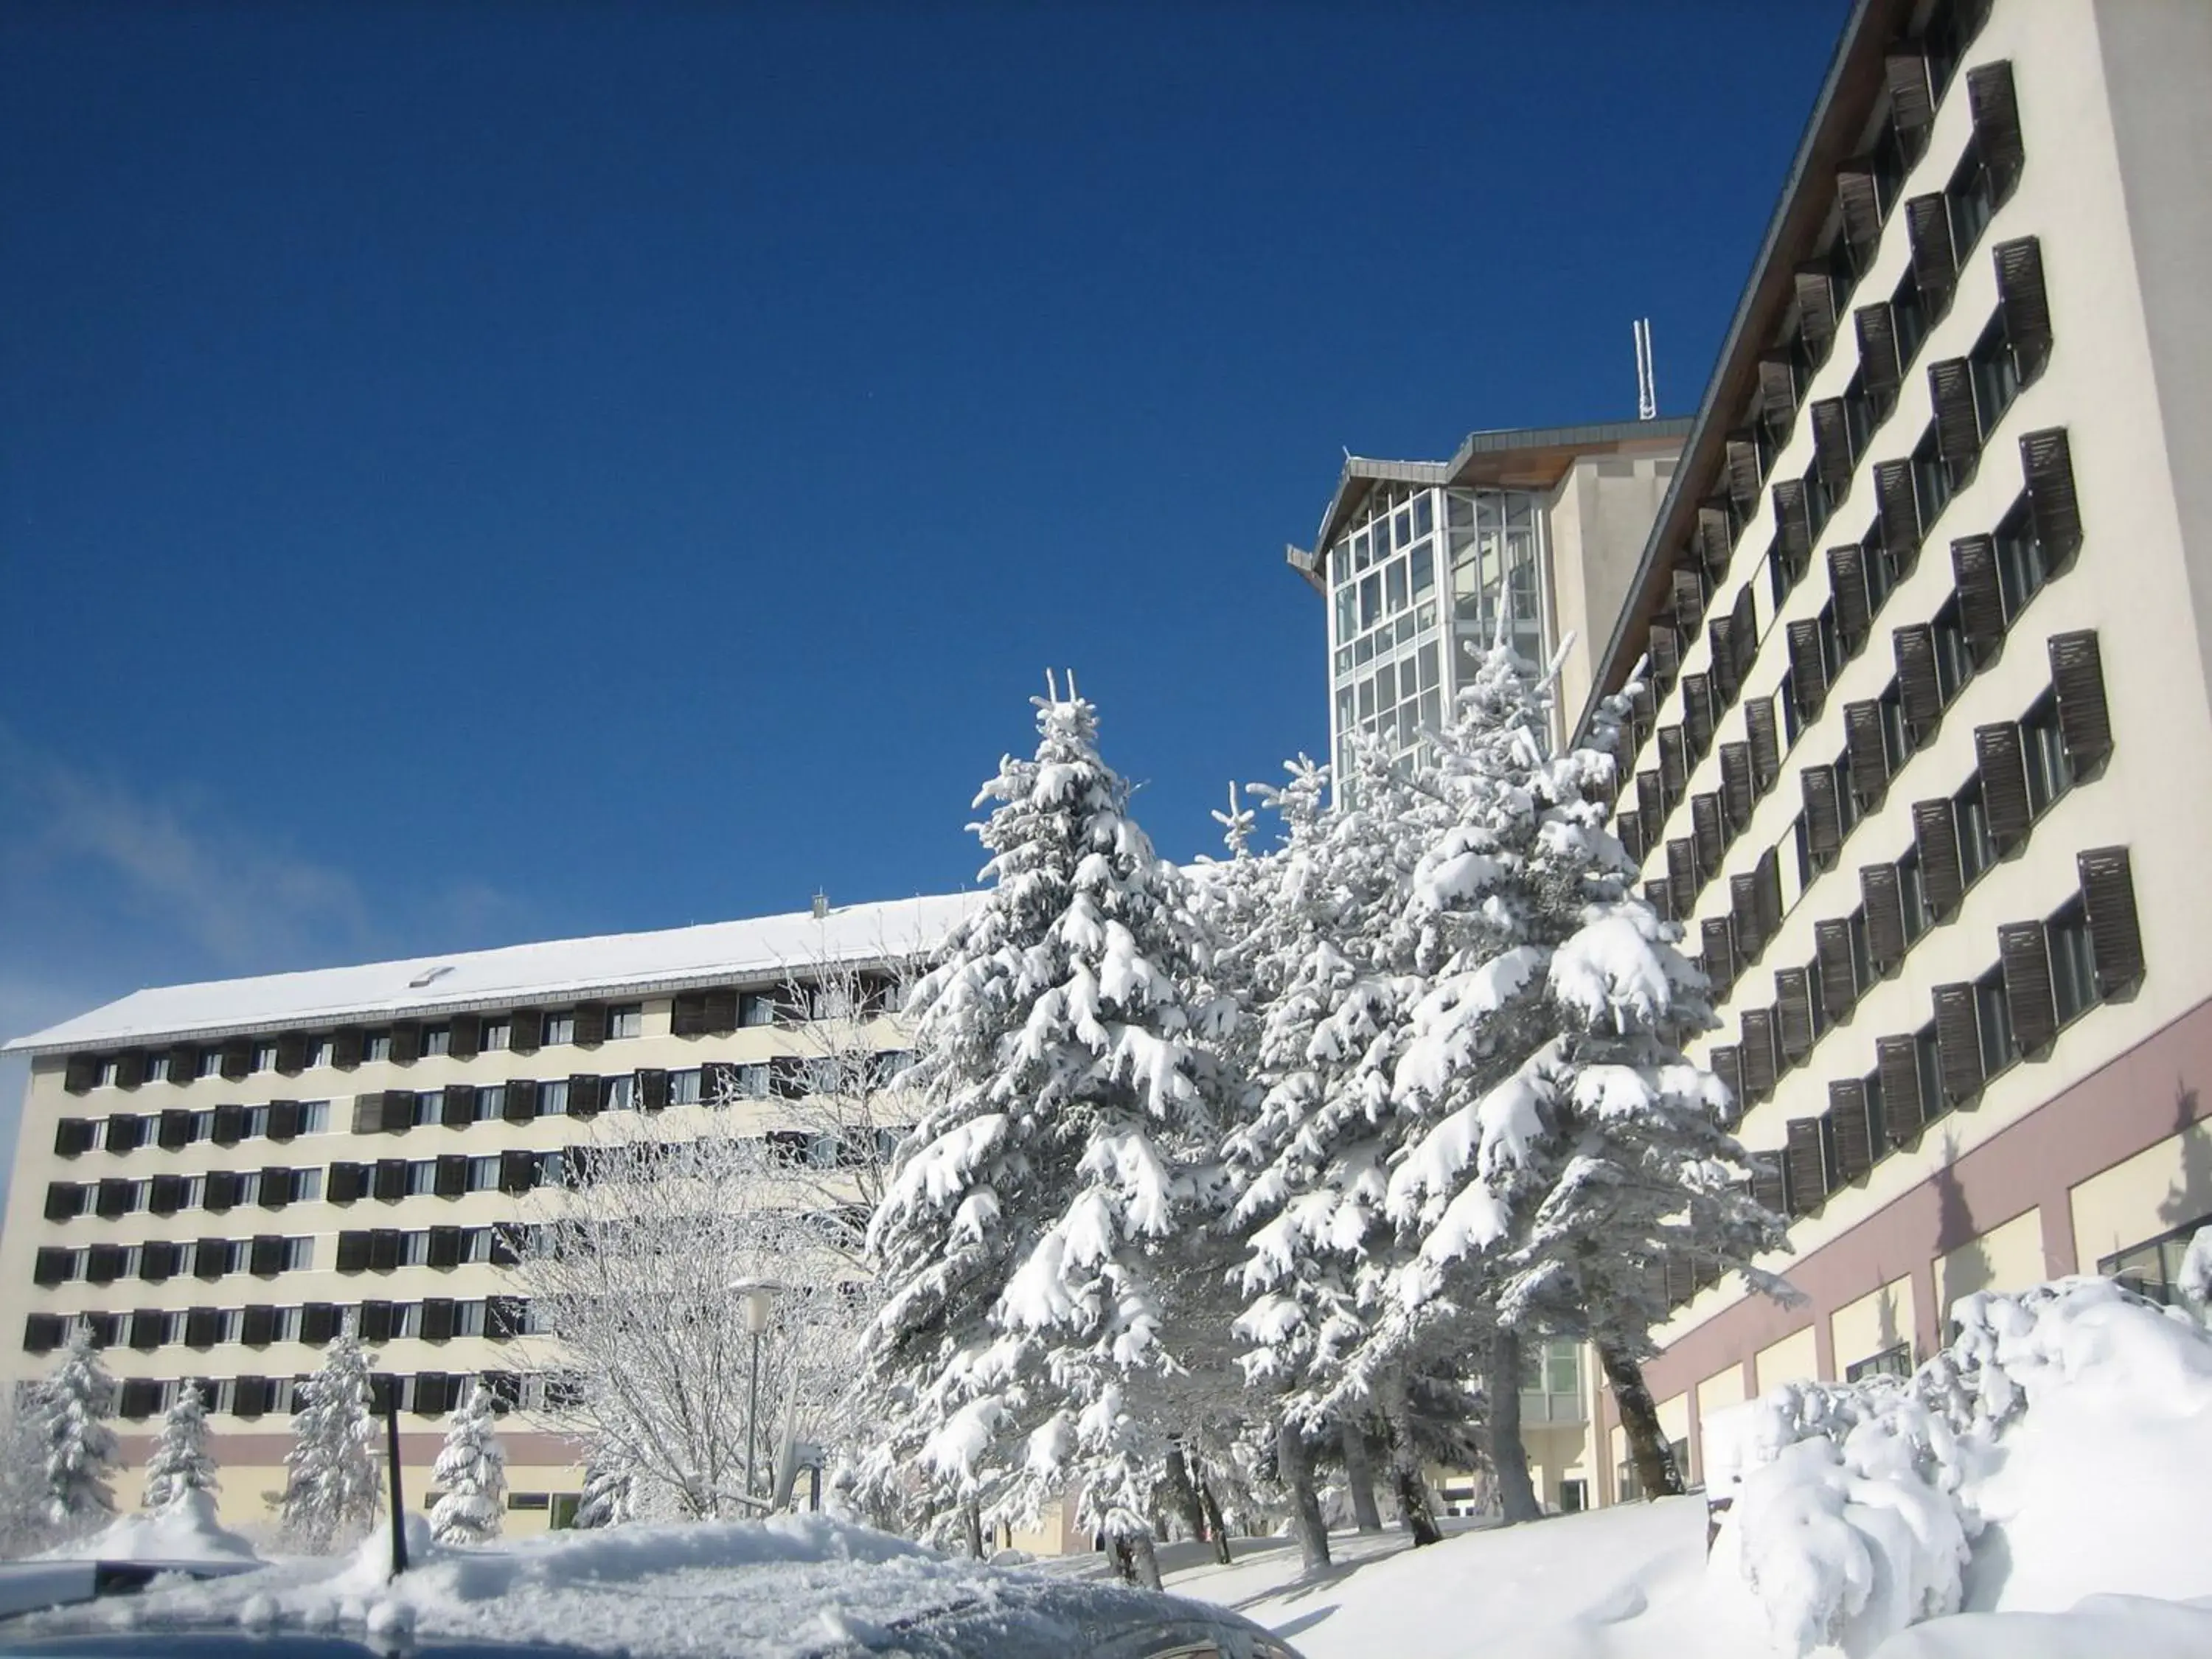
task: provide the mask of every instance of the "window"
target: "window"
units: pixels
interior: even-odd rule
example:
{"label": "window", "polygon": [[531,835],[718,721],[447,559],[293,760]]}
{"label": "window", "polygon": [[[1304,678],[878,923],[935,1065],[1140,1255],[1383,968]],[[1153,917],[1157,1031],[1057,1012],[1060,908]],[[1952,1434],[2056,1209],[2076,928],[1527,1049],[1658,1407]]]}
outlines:
{"label": "window", "polygon": [[2021,383],[2015,356],[2006,333],[2001,313],[1968,356],[1979,431],[1985,441],[2020,393]]}
{"label": "window", "polygon": [[1846,1382],[1856,1382],[1875,1376],[1909,1376],[1912,1370],[1909,1343],[1900,1342],[1872,1356],[1850,1364],[1846,1368]]}
{"label": "window", "polygon": [[2045,926],[2057,1018],[2061,1029],[2097,1003],[2098,994],[2092,943],[2083,906],[2078,897],[2053,916]]}
{"label": "window", "polygon": [[166,1054],[149,1055],[145,1060],[144,1081],[149,1084],[168,1081],[170,1071],[170,1057]]}
{"label": "window", "polygon": [[1928,931],[1930,922],[1917,852],[1910,850],[1898,861],[1897,867],[1900,903],[1905,943],[1908,946]]}
{"label": "window", "polygon": [[448,1055],[451,1051],[451,1030],[447,1025],[424,1028],[421,1035],[420,1054],[425,1058]]}
{"label": "window", "polygon": [[771,1091],[771,1067],[765,1064],[748,1064],[733,1066],[735,1094],[737,1097],[751,1099],[768,1098]]}
{"label": "window", "polygon": [[1992,971],[1975,984],[1975,999],[1984,1077],[1993,1078],[2011,1065],[2017,1056],[2008,1006],[2001,971]]}
{"label": "window", "polygon": [[1990,830],[1987,810],[1981,786],[1978,780],[1954,799],[1954,816],[1960,848],[1962,888],[1969,887],[1996,860],[1997,850]]}
{"label": "window", "polygon": [[636,1076],[633,1072],[607,1076],[603,1081],[602,1109],[610,1112],[635,1110],[636,1104]]}
{"label": "window", "polygon": [[306,1066],[313,1067],[329,1066],[332,1062],[332,1041],[328,1036],[313,1038],[307,1046]]}
{"label": "window", "polygon": [[574,1041],[575,1022],[573,1012],[548,1012],[544,1019],[542,1043],[544,1047],[573,1044]]}
{"label": "window", "polygon": [[1925,297],[1912,270],[1908,267],[1890,302],[1899,369],[1910,365],[1925,337],[1928,325],[1928,310]]}
{"label": "window", "polygon": [[[2118,1279],[2134,1291],[2167,1306],[2187,1308],[2191,1305],[2179,1289],[2180,1273],[2191,1237],[2200,1228],[2212,1224],[2212,1216],[2205,1216],[2133,1248],[2101,1259],[2097,1266],[2100,1275]],[[2191,1310],[2203,1318],[2202,1308]]]}
{"label": "window", "polygon": [[1916,1059],[1923,1121],[1931,1121],[1949,1110],[1949,1099],[1942,1085],[1940,1048],[1936,1027],[1931,1023],[1915,1034]]}
{"label": "window", "polygon": [[668,1073],[669,1102],[671,1105],[695,1105],[702,1103],[702,1073],[698,1067]]}
{"label": "window", "polygon": [[642,1034],[642,1008],[641,1004],[611,1006],[607,1012],[607,1034],[610,1040],[640,1037]]}
{"label": "window", "polygon": [[537,1084],[536,1115],[541,1117],[566,1115],[569,1085],[566,1079]]}
{"label": "window", "polygon": [[2069,790],[2074,781],[2071,758],[2063,739],[2055,696],[2047,693],[2031,709],[2021,724],[2023,757],[2032,812],[2039,817]]}
{"label": "window", "polygon": [[1948,707],[1974,673],[1973,659],[1960,623],[1956,598],[1946,604],[1935,617],[1931,630],[1939,695],[1943,705]]}
{"label": "window", "polygon": [[1951,470],[1942,461],[1936,428],[1931,422],[1911,457],[1923,531],[1940,515],[1953,493]]}
{"label": "window", "polygon": [[362,1042],[362,1063],[389,1060],[391,1054],[392,1035],[387,1031],[364,1032]]}
{"label": "window", "polygon": [[738,1024],[742,1027],[757,1027],[774,1024],[776,1014],[776,1001],[773,995],[763,993],[744,993],[740,996]]}
{"label": "window", "polygon": [[1970,139],[1966,150],[1944,194],[1949,214],[1954,256],[1961,264],[1995,213],[1996,204],[1995,186],[1978,141]]}
{"label": "window", "polygon": [[276,1046],[273,1043],[257,1043],[252,1048],[249,1063],[250,1072],[257,1073],[263,1073],[274,1069],[276,1063]]}
{"label": "window", "polygon": [[479,1043],[479,1052],[504,1051],[509,1048],[512,1030],[511,1023],[506,1019],[494,1021],[487,1020],[482,1027]]}

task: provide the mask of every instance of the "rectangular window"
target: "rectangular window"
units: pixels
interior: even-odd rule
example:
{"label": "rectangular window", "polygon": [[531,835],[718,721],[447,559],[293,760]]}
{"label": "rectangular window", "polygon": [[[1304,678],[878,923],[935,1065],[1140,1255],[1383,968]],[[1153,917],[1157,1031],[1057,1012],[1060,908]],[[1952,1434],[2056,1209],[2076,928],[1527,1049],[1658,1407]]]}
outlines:
{"label": "rectangular window", "polygon": [[1931,629],[1939,695],[1946,708],[1955,698],[1975,672],[1973,659],[1960,624],[1958,606],[1955,598],[1945,605],[1935,618]]}
{"label": "rectangular window", "polygon": [[768,1098],[771,1091],[771,1068],[766,1064],[749,1064],[734,1066],[734,1086],[737,1097],[752,1099]]}
{"label": "rectangular window", "polygon": [[2070,789],[2074,780],[2070,756],[2063,739],[2055,697],[2047,692],[2031,709],[2021,725],[2023,755],[2032,811],[2039,817]]}
{"label": "rectangular window", "polygon": [[1950,1110],[1950,1100],[1942,1085],[1940,1048],[1936,1027],[1931,1023],[1915,1034],[1916,1055],[1923,1120],[1931,1121]]}
{"label": "rectangular window", "polygon": [[1900,1342],[1869,1358],[1851,1363],[1846,1368],[1846,1382],[1856,1382],[1875,1376],[1910,1376],[1912,1370],[1909,1343]]}
{"label": "rectangular window", "polygon": [[1993,538],[2000,590],[2008,627],[2048,580],[2048,570],[2026,500],[2021,501],[2000,524]]}
{"label": "rectangular window", "polygon": [[635,1110],[636,1102],[636,1079],[635,1073],[625,1073],[604,1078],[603,1109],[610,1112]]}
{"label": "rectangular window", "polygon": [[1984,1076],[1991,1079],[2011,1065],[2016,1057],[2009,1009],[2001,971],[1993,971],[1975,983],[1975,998]]}
{"label": "rectangular window", "polygon": [[1926,299],[1912,270],[1908,267],[1890,301],[1898,360],[1900,372],[1911,363],[1926,335],[1928,324]]}
{"label": "rectangular window", "polygon": [[1970,139],[1962,161],[1944,193],[1950,217],[1954,256],[1962,266],[1969,252],[1987,226],[1996,210],[1996,189],[1976,140]]}
{"label": "rectangular window", "polygon": [[216,1078],[222,1075],[222,1055],[219,1049],[209,1049],[200,1054],[197,1075],[202,1079]]}
{"label": "rectangular window", "polygon": [[144,1080],[149,1084],[168,1081],[170,1071],[170,1056],[163,1054],[148,1056],[145,1062]]}
{"label": "rectangular window", "polygon": [[307,1046],[306,1065],[310,1067],[330,1066],[332,1057],[332,1040],[327,1036],[311,1039]]}
{"label": "rectangular window", "polygon": [[479,1042],[479,1052],[505,1051],[509,1048],[512,1030],[511,1022],[503,1020],[487,1020],[482,1027]]}
{"label": "rectangular window", "polygon": [[424,1057],[447,1056],[451,1051],[451,1033],[449,1026],[426,1027],[422,1032],[420,1053]]}
{"label": "rectangular window", "polygon": [[1990,830],[1986,805],[1978,781],[1955,797],[1954,816],[1957,827],[1961,863],[1962,886],[1970,887],[1996,860],[1997,851]]}
{"label": "rectangular window", "polygon": [[1900,904],[1905,941],[1908,946],[1928,931],[1930,922],[1917,851],[1909,851],[1899,860],[1897,866]]}
{"label": "rectangular window", "polygon": [[670,1105],[695,1105],[702,1103],[702,1073],[698,1067],[668,1073],[669,1100]]}
{"label": "rectangular window", "polygon": [[574,1017],[572,1012],[548,1012],[544,1020],[543,1046],[549,1047],[574,1044],[575,1026]]}
{"label": "rectangular window", "polygon": [[[739,1000],[739,1024],[741,1027],[757,1027],[774,1024],[776,1014],[776,1000],[769,994],[748,992],[742,994]],[[1371,713],[1371,686],[1363,684],[1362,696],[1370,705],[1362,713]]]}
{"label": "rectangular window", "polygon": [[1937,519],[1951,497],[1953,484],[1949,469],[1942,461],[1936,428],[1931,422],[1911,457],[1923,532]]}
{"label": "rectangular window", "polygon": [[[2212,1216],[2204,1216],[2140,1245],[2101,1259],[2097,1266],[2100,1275],[2117,1279],[2135,1292],[2168,1307],[2191,1307],[2180,1289],[2181,1271],[2191,1237],[2199,1228],[2212,1224]],[[2200,1319],[2204,1316],[2201,1308],[2193,1310]]]}
{"label": "rectangular window", "polygon": [[566,1115],[569,1085],[566,1079],[538,1083],[537,1087],[536,1115],[540,1117]]}
{"label": "rectangular window", "polygon": [[2091,939],[2082,903],[2078,898],[2054,915],[2045,925],[2057,1022],[2062,1028],[2097,1003],[2098,994]]}
{"label": "rectangular window", "polygon": [[364,1063],[389,1060],[391,1052],[391,1034],[387,1031],[364,1033],[362,1043],[362,1059]]}
{"label": "rectangular window", "polygon": [[274,1069],[276,1062],[276,1048],[275,1043],[256,1043],[252,1048],[249,1064],[251,1073],[260,1073]]}
{"label": "rectangular window", "polygon": [[635,1038],[642,1036],[642,1006],[638,1004],[613,1006],[607,1012],[607,1033],[610,1039]]}
{"label": "rectangular window", "polygon": [[1982,437],[1986,440],[2019,394],[2021,385],[2015,356],[2006,335],[2001,313],[1968,356],[1978,427]]}

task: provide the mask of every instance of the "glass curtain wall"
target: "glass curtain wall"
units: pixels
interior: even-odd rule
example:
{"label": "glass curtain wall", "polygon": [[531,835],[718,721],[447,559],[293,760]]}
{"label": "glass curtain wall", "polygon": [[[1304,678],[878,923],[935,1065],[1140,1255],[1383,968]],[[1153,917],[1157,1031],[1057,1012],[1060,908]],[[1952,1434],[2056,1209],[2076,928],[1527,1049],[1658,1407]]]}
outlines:
{"label": "glass curtain wall", "polygon": [[1334,753],[1339,776],[1346,775],[1352,733],[1364,731],[1399,753],[1416,747],[1423,730],[1440,725],[1450,690],[1471,672],[1506,616],[1510,638],[1533,661],[1546,656],[1540,563],[1540,518],[1535,496],[1522,492],[1377,484],[1354,513],[1346,532],[1329,550]]}

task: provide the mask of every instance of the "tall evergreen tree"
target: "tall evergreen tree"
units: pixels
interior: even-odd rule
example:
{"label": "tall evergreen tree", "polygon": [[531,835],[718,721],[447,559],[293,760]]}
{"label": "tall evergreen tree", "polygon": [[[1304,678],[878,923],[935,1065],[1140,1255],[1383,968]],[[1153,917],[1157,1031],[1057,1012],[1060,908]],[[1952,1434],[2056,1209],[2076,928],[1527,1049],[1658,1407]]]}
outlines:
{"label": "tall evergreen tree", "polygon": [[53,1372],[31,1390],[29,1407],[44,1465],[43,1502],[48,1523],[69,1532],[79,1531],[116,1513],[111,1479],[120,1463],[117,1439],[109,1424],[116,1404],[117,1385],[99,1360],[88,1333],[80,1328],[70,1340]]}
{"label": "tall evergreen tree", "polygon": [[473,1380],[462,1407],[453,1414],[433,1474],[441,1494],[429,1516],[434,1537],[441,1544],[480,1544],[497,1536],[504,1510],[506,1492],[505,1451],[496,1434],[492,1396],[480,1378]]}
{"label": "tall evergreen tree", "polygon": [[[1497,1413],[1516,1399],[1522,1338],[1551,1334],[1590,1340],[1615,1394],[1639,1471],[1654,1493],[1681,1490],[1640,1376],[1653,1328],[1665,1317],[1662,1273],[1669,1260],[1742,1270],[1763,1290],[1780,1282],[1750,1267],[1753,1255],[1780,1243],[1781,1224],[1745,1193],[1746,1156],[1729,1132],[1734,1104],[1712,1074],[1686,1060],[1680,1044],[1714,1024],[1703,978],[1675,947],[1680,934],[1631,890],[1632,864],[1604,825],[1622,705],[1601,708],[1589,744],[1560,752],[1551,744],[1549,683],[1502,643],[1490,653],[1441,744],[1440,787],[1455,817],[1420,862],[1405,922],[1441,959],[1394,1069],[1394,1097],[1415,1125],[1389,1182],[1389,1211],[1418,1243],[1392,1286],[1401,1328],[1418,1328],[1434,1309],[1486,1308],[1495,1329],[1490,1382],[1494,1448],[1516,1426]],[[1509,1444],[1497,1461],[1510,1520],[1534,1511],[1524,1463]]]}
{"label": "tall evergreen tree", "polygon": [[216,1462],[207,1447],[205,1402],[197,1385],[188,1382],[180,1386],[177,1398],[166,1413],[148,1467],[143,1506],[156,1513],[193,1491],[213,1494],[217,1489]]}
{"label": "tall evergreen tree", "polygon": [[1204,1044],[1232,1018],[1220,1006],[1193,1006],[1186,989],[1198,979],[1194,928],[1177,873],[1160,860],[1128,811],[1129,788],[1098,754],[1095,712],[1071,685],[1036,703],[1039,743],[1033,759],[1006,757],[975,801],[995,805],[977,832],[988,853],[989,898],[958,932],[910,1001],[921,1119],[899,1154],[870,1231],[887,1297],[870,1342],[877,1396],[890,1430],[868,1472],[879,1486],[919,1468],[937,1514],[1032,1515],[1074,1483],[1086,1522],[1128,1550],[1140,1577],[1157,1584],[1151,1520],[1171,1429],[1162,1389],[1182,1339],[1163,1287],[1178,1237],[1201,1218],[1210,1188],[1218,1066]]}
{"label": "tall evergreen tree", "polygon": [[329,1346],[321,1370],[300,1386],[301,1396],[294,1418],[294,1444],[286,1457],[286,1483],[281,1504],[283,1526],[292,1546],[307,1553],[328,1553],[363,1533],[375,1519],[382,1491],[376,1455],[377,1426],[374,1417],[370,1358],[361,1347],[354,1319],[349,1315],[340,1335]]}

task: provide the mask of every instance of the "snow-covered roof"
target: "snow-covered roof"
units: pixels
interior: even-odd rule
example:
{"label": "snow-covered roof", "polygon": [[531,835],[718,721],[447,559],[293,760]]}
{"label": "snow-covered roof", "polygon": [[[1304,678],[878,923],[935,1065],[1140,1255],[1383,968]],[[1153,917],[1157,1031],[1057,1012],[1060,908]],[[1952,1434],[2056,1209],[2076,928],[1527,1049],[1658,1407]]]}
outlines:
{"label": "snow-covered roof", "polygon": [[574,996],[645,993],[774,976],[812,963],[886,960],[932,951],[981,902],[982,895],[970,892],[833,908],[821,919],[807,912],[651,932],[528,944],[489,950],[142,990],[3,1046],[0,1052],[44,1052],[282,1030],[374,1017],[393,1018],[490,1009]]}

